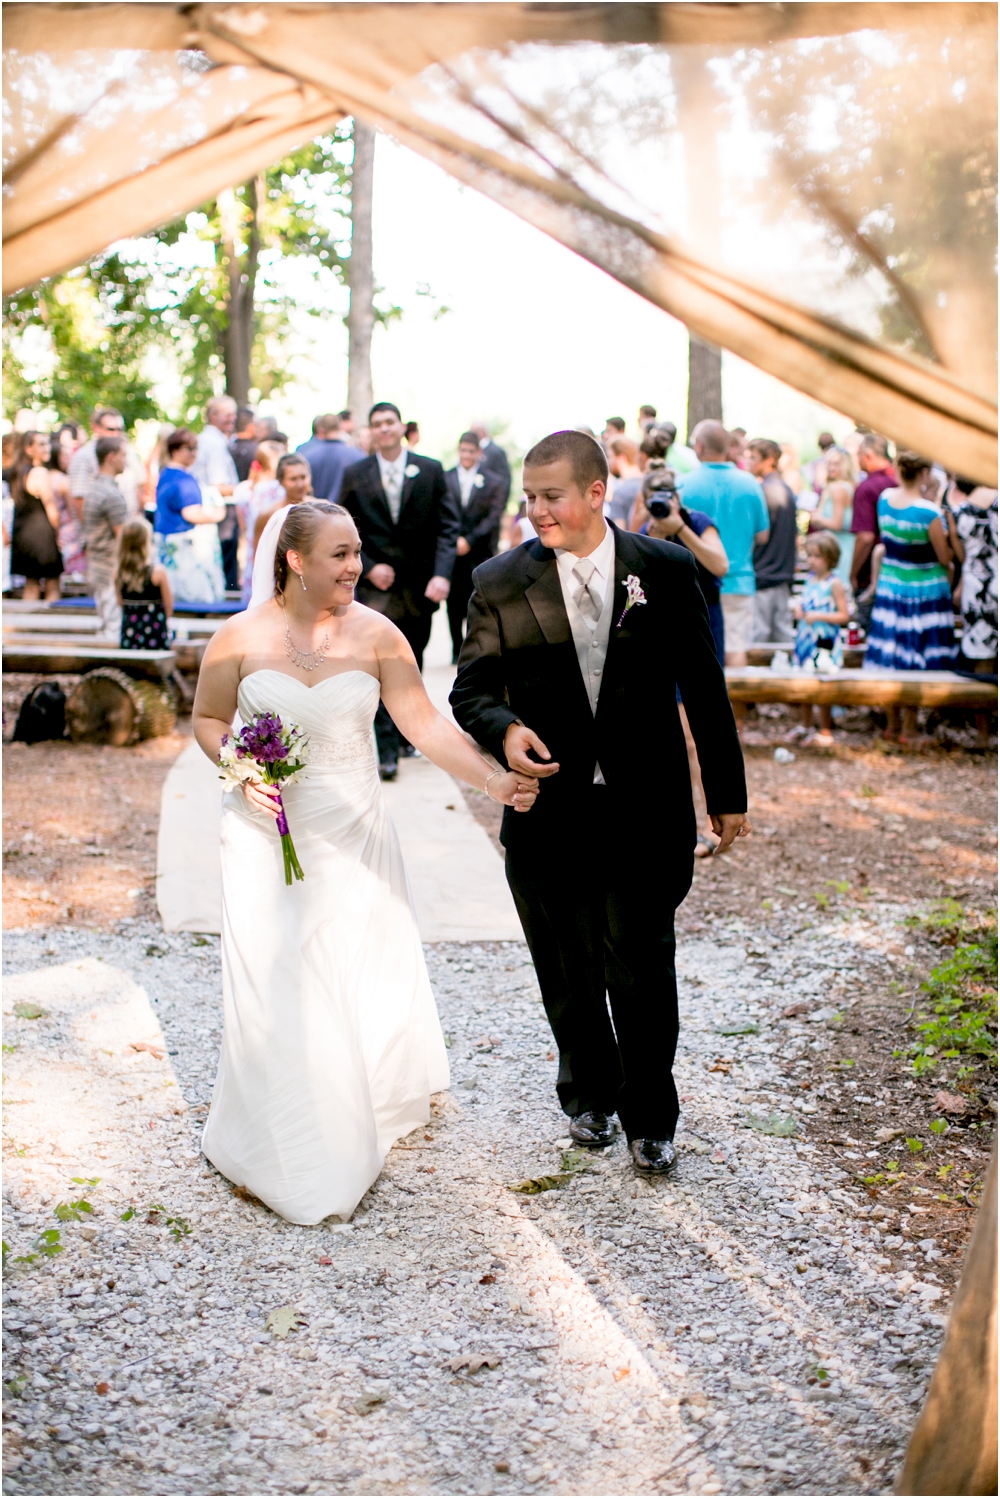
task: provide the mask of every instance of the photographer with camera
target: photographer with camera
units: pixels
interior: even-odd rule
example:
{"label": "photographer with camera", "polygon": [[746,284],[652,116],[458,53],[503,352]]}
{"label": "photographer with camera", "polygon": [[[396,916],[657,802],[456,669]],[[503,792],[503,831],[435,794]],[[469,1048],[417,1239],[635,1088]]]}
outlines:
{"label": "photographer with camera", "polygon": [[[686,547],[694,557],[720,664],[725,664],[725,629],[718,584],[728,571],[729,561],[716,527],[705,513],[683,507],[673,471],[661,463],[654,467],[652,463],[643,483],[642,504],[649,518],[641,526],[641,533]],[[709,820],[696,748],[679,692],[679,713],[687,747],[693,796],[698,824],[702,829],[697,838],[695,857],[710,857],[718,842]]]}

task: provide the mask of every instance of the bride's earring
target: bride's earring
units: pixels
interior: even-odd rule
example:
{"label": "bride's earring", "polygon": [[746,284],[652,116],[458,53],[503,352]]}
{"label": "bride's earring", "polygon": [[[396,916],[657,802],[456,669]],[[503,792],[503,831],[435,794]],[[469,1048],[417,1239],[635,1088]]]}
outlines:
{"label": "bride's earring", "polygon": [[299,575],[300,581],[302,585],[303,592],[307,592],[307,587],[305,583],[304,578],[300,573]]}

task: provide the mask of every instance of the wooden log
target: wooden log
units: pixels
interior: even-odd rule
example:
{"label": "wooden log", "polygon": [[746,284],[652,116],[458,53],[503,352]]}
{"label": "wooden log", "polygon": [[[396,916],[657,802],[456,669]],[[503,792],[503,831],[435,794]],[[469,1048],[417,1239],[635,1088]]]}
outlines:
{"label": "wooden log", "polygon": [[932,708],[957,707],[989,710],[997,707],[997,686],[989,682],[962,677],[950,672],[907,672],[885,673],[861,670],[845,670],[827,675],[803,672],[780,676],[767,668],[726,668],[726,680],[730,698],[733,702],[807,704],[882,707],[894,705]]}
{"label": "wooden log", "polygon": [[987,1183],[955,1299],[942,1352],[911,1439],[895,1492],[907,1495],[996,1495],[998,1478],[997,1405],[998,1348],[997,1343],[997,1147],[995,1141]]}
{"label": "wooden log", "polygon": [[171,694],[151,682],[133,679],[112,667],[101,667],[84,675],[71,694],[66,705],[66,719],[70,735],[75,743],[94,743],[124,746],[171,732],[176,722],[176,707]]}

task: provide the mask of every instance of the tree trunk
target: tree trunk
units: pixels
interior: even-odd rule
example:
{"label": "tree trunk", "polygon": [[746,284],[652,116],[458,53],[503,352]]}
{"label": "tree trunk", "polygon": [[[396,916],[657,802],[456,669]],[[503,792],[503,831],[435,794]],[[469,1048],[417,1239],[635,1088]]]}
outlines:
{"label": "tree trunk", "polygon": [[689,335],[689,381],[687,415],[687,428],[688,438],[698,423],[706,418],[722,422],[721,352],[718,347],[706,343],[693,335]]}
{"label": "tree trunk", "polygon": [[[260,244],[258,215],[259,199],[256,179],[246,183],[246,221],[234,192],[229,188],[219,194],[222,245],[228,280],[228,305],[223,347],[227,393],[241,406],[248,405],[251,380],[250,370],[255,328],[255,286]],[[238,246],[245,239],[245,250],[241,256]]]}
{"label": "tree trunk", "polygon": [[[704,48],[686,48],[672,54],[671,66],[684,145],[689,237],[698,253],[717,263],[720,253],[720,226],[719,199],[721,190],[716,123],[718,97],[708,63],[712,51]],[[721,350],[689,334],[689,383],[687,425],[688,437],[699,421],[706,419],[722,420]]]}
{"label": "tree trunk", "polygon": [[373,171],[376,132],[374,128],[356,119],[354,125],[354,155],[351,192],[352,216],[352,237],[348,273],[350,300],[347,322],[349,341],[348,405],[354,414],[357,425],[366,425],[372,403],[371,342],[375,318],[373,300],[374,293],[372,221]]}

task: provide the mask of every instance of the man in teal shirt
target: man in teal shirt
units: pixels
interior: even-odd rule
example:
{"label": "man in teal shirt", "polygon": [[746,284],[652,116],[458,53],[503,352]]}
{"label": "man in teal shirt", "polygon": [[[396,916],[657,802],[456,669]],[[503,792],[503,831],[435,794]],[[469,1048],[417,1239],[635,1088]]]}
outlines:
{"label": "man in teal shirt", "polygon": [[695,471],[679,476],[678,483],[686,508],[707,514],[717,529],[729,560],[729,569],[721,583],[720,594],[725,626],[725,665],[737,667],[748,665],[747,651],[752,637],[753,610],[756,585],[753,561],[754,547],[764,545],[769,538],[770,516],[759,480],[726,460],[731,437],[720,422],[709,420],[699,422],[690,438],[700,465]]}

